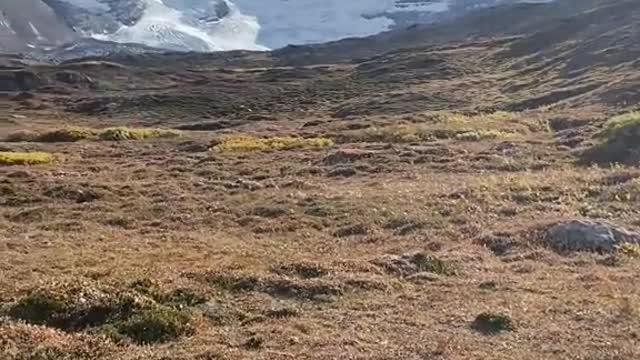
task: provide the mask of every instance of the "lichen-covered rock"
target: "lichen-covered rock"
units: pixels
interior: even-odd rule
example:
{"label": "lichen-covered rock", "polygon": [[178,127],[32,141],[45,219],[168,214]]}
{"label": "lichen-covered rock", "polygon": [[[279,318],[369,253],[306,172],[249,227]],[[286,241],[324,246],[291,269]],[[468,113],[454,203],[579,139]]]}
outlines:
{"label": "lichen-covered rock", "polygon": [[596,221],[574,220],[557,223],[549,227],[546,232],[546,242],[550,247],[559,252],[568,252],[587,251],[605,253],[613,252],[621,245],[625,243],[631,243],[636,244],[640,243],[640,233],[630,231],[624,228],[607,223]]}

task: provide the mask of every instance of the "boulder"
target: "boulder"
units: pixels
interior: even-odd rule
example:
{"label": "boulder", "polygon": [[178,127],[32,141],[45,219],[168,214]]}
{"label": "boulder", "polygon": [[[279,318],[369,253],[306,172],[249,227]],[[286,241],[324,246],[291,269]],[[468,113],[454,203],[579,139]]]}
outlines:
{"label": "boulder", "polygon": [[559,252],[572,252],[587,251],[603,253],[607,253],[614,252],[617,248],[625,243],[640,244],[640,233],[630,231],[624,228],[600,221],[576,220],[562,222],[557,223],[547,228],[546,234],[546,243],[553,249]]}

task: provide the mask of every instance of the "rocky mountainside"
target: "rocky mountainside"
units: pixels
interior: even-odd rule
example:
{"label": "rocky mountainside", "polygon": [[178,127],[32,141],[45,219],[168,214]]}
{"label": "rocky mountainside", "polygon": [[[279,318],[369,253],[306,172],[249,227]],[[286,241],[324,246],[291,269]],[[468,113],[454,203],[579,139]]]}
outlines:
{"label": "rocky mountainside", "polygon": [[41,0],[1,0],[0,5],[0,52],[22,52],[40,48],[49,48],[72,42],[76,39],[77,35],[69,25],[61,21],[58,15],[54,10]]}
{"label": "rocky mountainside", "polygon": [[[87,49],[95,49],[94,55],[116,52],[139,53],[152,48],[177,51],[259,50],[278,48],[291,44],[319,43],[350,37],[362,37],[394,29],[402,29],[415,24],[441,22],[489,7],[507,4],[542,1],[524,0],[387,0],[345,2],[341,1],[320,2],[315,0],[303,2],[240,0],[55,0],[29,0],[25,2],[6,0],[1,3],[2,17],[0,24],[0,50],[6,52],[29,52],[43,56],[59,55],[81,57],[87,55]],[[75,53],[69,50],[76,40],[81,42],[82,51]],[[52,49],[61,45],[65,44],[65,49]],[[128,44],[121,47],[116,44]]]}
{"label": "rocky mountainside", "polygon": [[[313,86],[326,83],[312,91],[313,102],[323,103],[325,96],[338,96],[344,101],[335,108],[341,114],[377,111],[368,102],[384,104],[385,111],[395,112],[419,107],[438,109],[443,105],[431,97],[410,97],[393,95],[413,76],[438,79],[459,76],[472,79],[486,78],[486,90],[473,99],[458,94],[465,86],[460,82],[446,82],[452,87],[446,97],[469,110],[495,109],[518,110],[561,103],[571,106],[581,106],[595,103],[624,108],[631,107],[640,96],[636,86],[639,48],[635,40],[640,33],[640,2],[624,0],[615,2],[563,0],[556,3],[507,5],[489,8],[443,24],[417,26],[407,29],[392,31],[361,39],[348,39],[320,45],[293,46],[270,52],[168,53],[104,56],[86,59],[118,63],[117,68],[109,65],[92,66],[81,72],[90,79],[93,89],[106,89],[84,97],[85,105],[74,105],[69,108],[92,112],[116,111],[122,114],[132,111],[153,111],[155,116],[172,106],[172,100],[157,102],[159,98],[186,101],[194,106],[189,111],[199,109],[210,114],[248,116],[250,107],[236,107],[252,92],[253,111],[270,107],[273,101],[285,107],[308,95],[303,91],[282,92],[271,89],[273,85],[288,78],[273,78],[274,83],[262,81],[281,71],[274,68],[343,64],[347,67],[339,71],[304,70],[299,73],[282,71],[293,79],[301,76],[296,86]],[[252,85],[245,89],[234,85],[224,90],[220,100],[211,101],[206,93],[215,94],[221,73],[209,73],[183,69],[240,68],[271,68],[275,69],[255,78],[250,71],[244,77]],[[33,76],[41,80],[16,87],[23,90],[35,90],[44,85],[50,91],[66,84],[56,81],[55,72],[62,69],[79,67],[72,61],[59,68],[34,69]],[[146,90],[148,81],[155,83],[167,81],[161,95],[150,96]],[[152,77],[155,70],[172,75],[161,79]],[[335,91],[323,95],[322,86],[327,86]],[[349,88],[353,79],[359,87],[358,91]],[[183,105],[172,108],[171,113],[180,112]],[[66,91],[83,87],[81,82]],[[128,89],[126,94],[118,93],[119,88]],[[185,97],[190,90],[199,95]]]}

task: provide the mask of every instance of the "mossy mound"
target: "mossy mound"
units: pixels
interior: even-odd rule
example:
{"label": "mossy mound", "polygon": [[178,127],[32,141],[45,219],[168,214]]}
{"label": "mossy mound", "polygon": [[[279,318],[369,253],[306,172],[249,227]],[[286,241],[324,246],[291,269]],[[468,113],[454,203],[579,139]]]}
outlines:
{"label": "mossy mound", "polygon": [[509,316],[504,314],[498,313],[485,312],[477,316],[472,325],[472,328],[475,330],[485,334],[497,334],[504,331],[512,331],[515,329],[515,325]]}
{"label": "mossy mound", "polygon": [[9,317],[24,321],[29,324],[48,326],[68,332],[88,331],[105,334],[117,340],[128,339],[141,344],[170,341],[193,332],[192,320],[189,313],[176,307],[159,303],[153,299],[134,291],[117,289],[108,287],[97,287],[86,285],[60,284],[53,287],[35,289],[8,307],[7,313]]}
{"label": "mossy mound", "polygon": [[605,129],[598,135],[603,141],[583,153],[583,160],[587,162],[598,163],[613,163],[640,164],[640,111],[636,111],[616,116],[610,119],[606,124]]}

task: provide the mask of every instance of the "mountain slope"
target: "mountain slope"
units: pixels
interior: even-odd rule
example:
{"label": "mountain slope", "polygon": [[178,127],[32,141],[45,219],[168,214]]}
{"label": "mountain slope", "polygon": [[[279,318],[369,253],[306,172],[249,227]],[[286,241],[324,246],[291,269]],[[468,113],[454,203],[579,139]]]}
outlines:
{"label": "mountain slope", "polygon": [[[547,1],[519,0],[372,0],[347,2],[334,0],[330,1],[307,0],[299,1],[270,0],[266,1],[246,0],[29,0],[21,13],[9,9],[16,0],[6,0],[4,6],[8,8],[3,21],[14,24],[21,32],[21,36],[12,36],[7,27],[4,32],[5,51],[16,49],[49,47],[73,39],[61,29],[74,30],[78,37],[109,42],[135,44],[175,51],[214,51],[240,49],[249,50],[259,50],[279,48],[291,44],[322,43],[346,38],[367,36],[393,29],[400,29],[413,24],[440,22],[493,6],[526,2],[540,3]],[[46,9],[52,9],[56,16],[50,16],[39,26],[51,30],[53,38],[48,41],[30,36],[28,21],[21,18],[26,16],[43,21],[43,12],[52,12]],[[98,46],[96,55],[106,52]],[[103,47],[113,49],[109,44]],[[126,52],[127,46],[120,50]]]}
{"label": "mountain slope", "polygon": [[0,3],[0,52],[23,51],[38,47],[52,47],[73,41],[77,36],[71,28],[65,24],[55,12],[41,0],[2,0]]}

